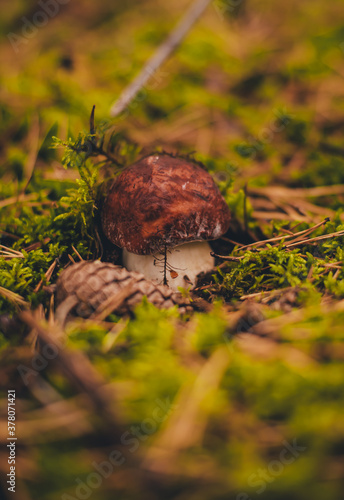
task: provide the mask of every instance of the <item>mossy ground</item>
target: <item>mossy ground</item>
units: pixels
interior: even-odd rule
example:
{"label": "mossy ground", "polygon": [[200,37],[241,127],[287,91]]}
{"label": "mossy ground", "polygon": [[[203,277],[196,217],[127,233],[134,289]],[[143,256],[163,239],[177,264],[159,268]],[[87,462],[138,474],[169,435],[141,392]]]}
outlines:
{"label": "mossy ground", "polygon": [[[35,1],[6,1],[1,17],[0,94],[0,226],[3,255],[0,259],[1,380],[5,389],[17,389],[17,497],[50,500],[82,497],[81,482],[87,485],[83,495],[101,500],[120,499],[289,499],[340,500],[343,496],[344,463],[343,320],[344,278],[343,268],[344,124],[344,30],[342,0],[290,2],[215,0],[173,57],[164,65],[121,117],[110,123],[108,109],[183,13],[190,2],[153,0],[120,2],[66,2],[46,25],[31,33],[25,26],[41,8]],[[111,316],[104,322],[78,322],[69,326],[65,336],[53,322],[53,302],[44,285],[53,284],[70,258],[96,258],[101,252],[95,228],[99,181],[112,175],[116,167],[98,151],[102,136],[107,137],[102,147],[121,165],[129,164],[136,156],[157,150],[194,155],[215,177],[234,214],[230,232],[213,250],[219,255],[235,257],[229,262],[218,258],[219,270],[205,279],[200,294],[214,304],[213,309],[180,320],[176,310],[162,312],[145,303],[138,308],[135,318],[128,321]],[[97,485],[94,464],[106,461],[115,449],[124,461]],[[26,309],[36,310],[26,322],[37,327],[28,336],[11,318]],[[63,342],[64,348],[54,357],[44,350],[44,333]],[[89,115],[96,104],[97,137],[89,136]],[[54,136],[70,143],[78,152],[52,147]],[[33,353],[39,323],[42,329],[40,358]],[[261,240],[284,236],[266,245],[241,248]],[[0,472],[8,473],[6,460]]]}

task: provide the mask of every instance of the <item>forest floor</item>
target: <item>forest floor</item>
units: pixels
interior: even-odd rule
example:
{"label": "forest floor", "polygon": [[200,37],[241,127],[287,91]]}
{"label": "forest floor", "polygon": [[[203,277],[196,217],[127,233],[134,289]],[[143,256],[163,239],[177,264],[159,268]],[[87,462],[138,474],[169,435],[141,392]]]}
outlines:
{"label": "forest floor", "polygon": [[[214,0],[177,52],[156,72],[125,113],[111,121],[109,109],[186,10],[190,1],[134,0],[122,2],[3,0],[0,30],[0,320],[1,440],[7,440],[7,390],[16,390],[16,494],[13,498],[4,479],[3,498],[51,500],[76,498],[117,499],[296,500],[342,500],[344,493],[344,211],[344,30],[342,1]],[[80,149],[89,139],[89,118],[94,104],[97,141],[104,137],[115,159],[123,166],[148,153],[159,151],[191,156],[203,164],[214,177],[232,212],[231,230],[213,248],[220,256],[213,274],[205,278],[197,291],[207,309],[181,318],[176,309],[164,311],[144,302],[130,319],[111,315],[101,320],[76,320],[62,328],[55,319],[52,288],[62,270],[73,261],[101,256],[96,235],[97,205],[100,183],[118,169],[103,155],[86,156]],[[2,479],[10,472],[6,447],[0,449]]]}

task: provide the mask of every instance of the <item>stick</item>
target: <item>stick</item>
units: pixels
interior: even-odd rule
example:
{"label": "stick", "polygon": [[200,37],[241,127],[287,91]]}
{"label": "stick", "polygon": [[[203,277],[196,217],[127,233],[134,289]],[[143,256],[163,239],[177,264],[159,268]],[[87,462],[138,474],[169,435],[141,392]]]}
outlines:
{"label": "stick", "polygon": [[55,351],[56,355],[50,360],[60,368],[70,382],[79,389],[79,391],[87,395],[93,406],[94,411],[103,418],[104,422],[108,424],[111,430],[111,439],[120,440],[121,432],[119,419],[113,409],[113,402],[111,398],[112,394],[106,393],[104,389],[105,385],[105,381],[99,373],[95,369],[88,358],[80,351],[73,351],[68,349],[52,336],[49,330],[49,325],[42,325],[36,321],[31,312],[23,311],[20,315],[21,320],[37,332],[38,340],[43,348],[48,346]]}
{"label": "stick", "polygon": [[299,240],[300,236],[305,236],[312,232],[316,229],[329,222],[329,218],[326,218],[321,222],[312,227],[305,230],[299,232],[272,238],[252,243],[248,245],[239,247],[236,251],[243,250],[248,250],[248,248],[255,247],[263,246],[267,244],[267,243],[276,242],[283,240],[290,239],[294,239],[295,237]]}
{"label": "stick", "polygon": [[148,61],[137,76],[122,93],[118,99],[113,105],[110,111],[111,116],[114,117],[118,116],[131,102],[140,90],[147,82],[151,75],[155,72],[180,44],[193,25],[201,15],[211,1],[212,0],[195,0],[185,15],[163,43]]}

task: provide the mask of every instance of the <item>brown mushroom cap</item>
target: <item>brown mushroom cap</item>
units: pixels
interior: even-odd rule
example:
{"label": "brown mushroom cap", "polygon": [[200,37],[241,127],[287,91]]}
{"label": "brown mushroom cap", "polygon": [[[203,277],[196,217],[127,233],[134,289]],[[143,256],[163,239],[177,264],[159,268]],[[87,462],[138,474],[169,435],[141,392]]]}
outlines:
{"label": "brown mushroom cap", "polygon": [[226,232],[229,226],[230,216],[229,208],[209,173],[196,164],[181,158],[176,158],[166,154],[158,154],[145,157],[136,163],[126,168],[114,181],[108,191],[102,210],[102,222],[103,230],[108,239],[118,246],[136,254],[152,254],[163,250],[165,246],[172,247],[186,242],[217,239]]}

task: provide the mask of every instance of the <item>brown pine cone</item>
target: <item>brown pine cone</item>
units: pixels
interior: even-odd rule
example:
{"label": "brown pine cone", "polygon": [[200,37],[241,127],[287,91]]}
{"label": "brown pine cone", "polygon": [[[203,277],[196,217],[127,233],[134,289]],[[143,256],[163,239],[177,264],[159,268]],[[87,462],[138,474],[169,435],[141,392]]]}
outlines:
{"label": "brown pine cone", "polygon": [[158,308],[165,309],[178,305],[181,314],[192,310],[189,300],[185,298],[179,293],[173,292],[168,286],[158,285],[145,279],[141,273],[127,271],[124,267],[95,260],[97,261],[82,261],[72,265],[62,272],[57,282],[56,291],[56,319],[63,324],[68,318],[78,316],[85,318],[94,317],[102,320],[109,314],[113,312],[119,315],[125,315],[129,313],[141,302],[144,296]]}

